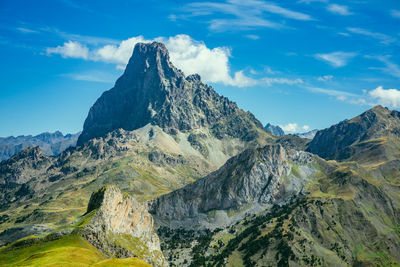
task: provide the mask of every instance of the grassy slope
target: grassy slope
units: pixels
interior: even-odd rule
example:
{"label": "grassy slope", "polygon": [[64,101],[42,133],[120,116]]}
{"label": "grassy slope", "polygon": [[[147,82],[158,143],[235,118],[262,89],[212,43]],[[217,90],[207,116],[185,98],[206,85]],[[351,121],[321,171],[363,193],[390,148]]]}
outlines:
{"label": "grassy slope", "polygon": [[20,241],[10,246],[0,249],[0,266],[93,266],[149,266],[150,265],[136,258],[120,259],[107,259],[95,248],[86,241],[76,235],[67,235],[59,239],[50,241],[36,242],[27,246]]}

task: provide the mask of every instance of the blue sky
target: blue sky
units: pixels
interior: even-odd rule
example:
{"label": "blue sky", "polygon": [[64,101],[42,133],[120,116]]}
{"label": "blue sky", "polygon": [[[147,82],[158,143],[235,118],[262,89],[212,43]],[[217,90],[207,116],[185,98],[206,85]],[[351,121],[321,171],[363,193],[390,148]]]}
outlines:
{"label": "blue sky", "polygon": [[42,0],[38,1],[0,0],[0,65],[2,85],[0,91],[0,136],[35,134],[46,131],[79,132],[89,109],[102,92],[111,88],[114,82],[121,74],[136,42],[157,40],[165,43],[170,51],[172,61],[187,74],[197,72],[221,94],[237,102],[240,107],[252,111],[262,123],[270,123],[283,126],[286,131],[304,131],[310,129],[327,127],[344,119],[352,117],[377,104],[381,104],[394,109],[400,109],[400,2],[396,0],[356,0],[352,1],[324,0],[263,1],[259,0],[196,1],[150,1],[116,0],[112,1]]}

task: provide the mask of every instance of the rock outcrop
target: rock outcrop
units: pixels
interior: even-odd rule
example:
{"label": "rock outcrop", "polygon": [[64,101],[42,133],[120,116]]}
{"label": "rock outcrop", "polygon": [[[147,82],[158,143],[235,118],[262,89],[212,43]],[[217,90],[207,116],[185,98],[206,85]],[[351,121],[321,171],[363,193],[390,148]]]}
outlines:
{"label": "rock outcrop", "polygon": [[[306,185],[317,171],[313,165],[313,155],[302,151],[286,150],[280,145],[268,145],[262,148],[247,150],[229,160],[220,169],[206,177],[173,192],[155,199],[151,204],[151,212],[162,221],[168,220],[179,226],[183,225],[175,221],[192,220],[193,228],[202,223],[202,218],[206,218],[205,214],[211,211],[222,210],[241,210],[245,207],[249,209],[261,206],[283,203],[292,197],[301,193]],[[210,228],[220,227],[217,221],[215,224],[211,223]],[[224,221],[226,225],[232,221]]]}
{"label": "rock outcrop", "polygon": [[110,185],[103,187],[91,195],[86,215],[78,224],[78,233],[107,256],[120,258],[133,257],[137,257],[155,266],[166,266],[167,264],[161,252],[159,239],[153,228],[153,219],[147,210],[147,205],[140,203],[131,196],[122,193],[116,186]]}
{"label": "rock outcrop", "polygon": [[246,140],[255,140],[258,136],[257,130],[262,129],[262,125],[251,113],[240,110],[237,105],[226,98],[217,94],[211,87],[202,83],[199,75],[192,75],[185,77],[184,73],[173,66],[170,61],[168,52],[164,44],[155,42],[151,43],[138,43],[135,48],[123,75],[119,78],[113,88],[103,93],[90,110],[84,125],[83,131],[78,140],[78,146],[93,138],[103,136],[116,129],[133,130],[140,128],[150,123],[158,126],[168,133],[175,134],[179,131],[183,132],[204,127],[211,129],[215,136],[222,139],[225,135]]}

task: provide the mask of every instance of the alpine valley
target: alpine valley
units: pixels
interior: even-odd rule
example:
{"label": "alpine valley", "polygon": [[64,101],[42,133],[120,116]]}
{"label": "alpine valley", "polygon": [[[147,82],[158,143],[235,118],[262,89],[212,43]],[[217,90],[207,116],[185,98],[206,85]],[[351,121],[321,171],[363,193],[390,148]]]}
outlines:
{"label": "alpine valley", "polygon": [[115,86],[101,95],[90,110],[76,145],[54,153],[44,153],[40,147],[30,147],[0,162],[0,266],[290,266],[400,266],[400,112],[377,106],[354,118],[306,136],[284,135],[282,130],[270,125],[266,129],[250,112],[246,112],[202,82],[198,74],[186,76],[171,63],[167,49],[161,42],[137,44],[122,76],[116,81]]}

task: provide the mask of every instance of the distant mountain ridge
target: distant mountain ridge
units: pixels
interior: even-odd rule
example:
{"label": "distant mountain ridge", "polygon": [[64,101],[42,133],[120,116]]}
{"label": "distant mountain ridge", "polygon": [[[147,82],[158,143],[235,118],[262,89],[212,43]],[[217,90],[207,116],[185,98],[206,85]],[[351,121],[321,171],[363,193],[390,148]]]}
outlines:
{"label": "distant mountain ridge", "polygon": [[281,136],[285,135],[285,133],[283,129],[279,126],[275,126],[269,123],[267,123],[264,128],[266,131],[276,136]]}
{"label": "distant mountain ridge", "polygon": [[308,151],[326,159],[344,160],[349,158],[358,153],[361,143],[369,142],[383,137],[391,139],[394,138],[400,138],[400,112],[394,110],[390,110],[381,106],[375,106],[375,107],[366,111],[360,115],[352,119],[343,121],[326,129],[318,131],[313,139],[309,144],[307,150]]}
{"label": "distant mountain ridge", "polygon": [[81,132],[74,134],[68,134],[64,135],[59,131],[57,131],[53,133],[46,132],[36,135],[37,136],[27,135],[28,136],[23,135],[15,137],[14,136],[6,137],[0,137],[0,161],[5,160],[11,157],[21,151],[29,147],[39,146],[45,155],[54,156],[58,155],[67,148],[71,146],[75,146],[79,136]]}

